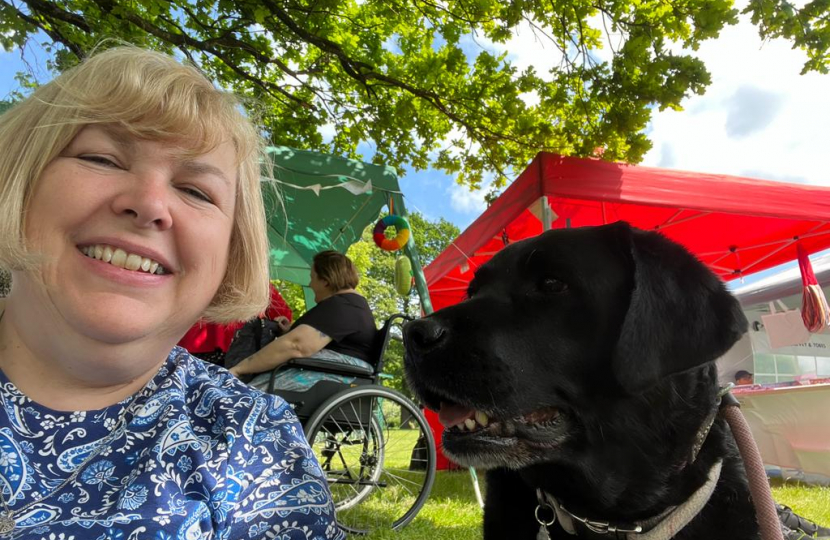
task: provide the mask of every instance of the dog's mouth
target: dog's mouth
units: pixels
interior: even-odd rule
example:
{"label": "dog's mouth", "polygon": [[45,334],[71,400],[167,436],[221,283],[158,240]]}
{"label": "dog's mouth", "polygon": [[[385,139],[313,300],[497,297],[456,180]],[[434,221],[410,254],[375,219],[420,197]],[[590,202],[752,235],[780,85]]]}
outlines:
{"label": "dog's mouth", "polygon": [[523,426],[537,429],[555,426],[558,421],[560,413],[558,408],[548,407],[530,412],[526,414],[509,418],[499,419],[486,412],[452,402],[441,401],[437,411],[441,423],[444,427],[446,432],[455,435],[470,435],[485,432],[491,435],[515,436],[516,428]]}
{"label": "dog's mouth", "polygon": [[509,411],[484,409],[471,404],[462,404],[444,395],[438,396],[427,391],[429,398],[424,400],[426,407],[436,412],[443,427],[442,446],[445,453],[453,460],[463,465],[485,468],[505,466],[518,469],[533,463],[550,460],[567,437],[567,422],[561,410],[557,407],[547,406],[525,413],[513,414]]}

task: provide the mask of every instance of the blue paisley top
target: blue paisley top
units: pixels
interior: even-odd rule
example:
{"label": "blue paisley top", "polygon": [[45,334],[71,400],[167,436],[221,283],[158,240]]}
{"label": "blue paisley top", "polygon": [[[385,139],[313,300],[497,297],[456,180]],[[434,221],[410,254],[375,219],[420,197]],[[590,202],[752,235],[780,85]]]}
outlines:
{"label": "blue paisley top", "polygon": [[[220,539],[341,540],[345,535],[336,524],[332,500],[324,477],[293,412],[283,400],[245,386],[221,367],[205,364],[177,346],[149,384],[136,395],[110,407],[93,411],[63,412],[48,409],[28,399],[0,371],[0,489],[18,524],[14,532],[4,538],[34,540],[125,540]],[[62,486],[79,465],[84,465],[75,478]]]}

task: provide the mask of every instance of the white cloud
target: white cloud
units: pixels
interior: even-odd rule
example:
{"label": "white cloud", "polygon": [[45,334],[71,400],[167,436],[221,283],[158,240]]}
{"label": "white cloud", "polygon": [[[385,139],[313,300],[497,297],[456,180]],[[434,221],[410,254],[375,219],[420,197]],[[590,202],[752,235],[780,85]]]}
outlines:
{"label": "white cloud", "polygon": [[745,19],[739,25],[725,29],[718,39],[705,42],[697,53],[712,74],[712,83],[703,96],[695,96],[684,101],[685,111],[655,111],[649,134],[655,146],[645,157],[644,164],[697,171],[747,176],[775,180],[806,182],[811,184],[830,185],[830,170],[826,165],[828,136],[827,127],[830,123],[830,77],[816,74],[799,75],[807,56],[801,51],[792,49],[791,44],[784,40],[762,42],[755,27]]}
{"label": "white cloud", "polygon": [[453,181],[449,186],[446,191],[450,198],[450,205],[453,210],[461,214],[473,216],[477,216],[483,212],[486,208],[484,197],[487,192],[487,185],[480,189],[471,191],[468,187],[459,185]]}

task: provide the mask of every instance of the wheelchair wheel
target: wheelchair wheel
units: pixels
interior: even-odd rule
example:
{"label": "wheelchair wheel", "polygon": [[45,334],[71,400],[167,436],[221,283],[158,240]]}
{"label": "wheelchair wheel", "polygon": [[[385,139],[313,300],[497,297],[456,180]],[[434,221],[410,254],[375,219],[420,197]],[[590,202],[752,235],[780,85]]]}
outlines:
{"label": "wheelchair wheel", "polygon": [[382,529],[398,530],[410,522],[425,503],[435,477],[435,445],[431,430],[419,409],[402,394],[384,387],[370,385],[347,389],[331,397],[308,419],[305,430],[309,441],[326,475],[336,508],[338,523],[351,534],[363,534]]}

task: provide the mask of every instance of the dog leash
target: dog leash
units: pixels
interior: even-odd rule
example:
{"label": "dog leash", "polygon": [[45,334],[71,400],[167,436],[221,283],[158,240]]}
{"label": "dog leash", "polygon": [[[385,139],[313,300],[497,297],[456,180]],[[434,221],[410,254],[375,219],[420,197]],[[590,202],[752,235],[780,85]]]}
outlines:
{"label": "dog leash", "polygon": [[751,433],[749,426],[740,409],[740,402],[729,392],[734,385],[730,383],[721,392],[720,414],[724,417],[732,432],[743,462],[762,540],[783,540],[783,534],[780,520],[777,513],[769,484],[758,447]]}

